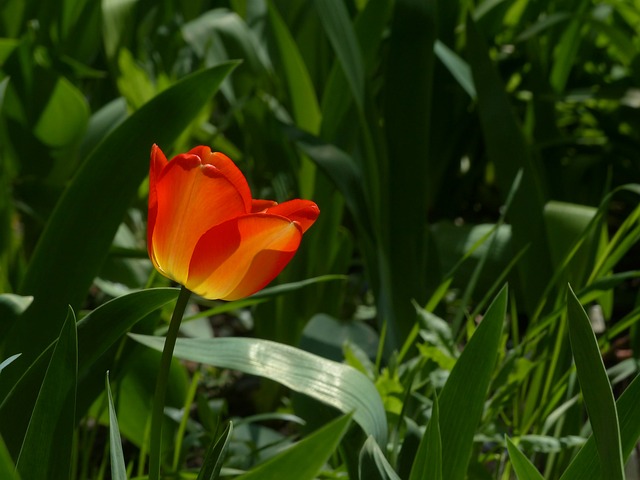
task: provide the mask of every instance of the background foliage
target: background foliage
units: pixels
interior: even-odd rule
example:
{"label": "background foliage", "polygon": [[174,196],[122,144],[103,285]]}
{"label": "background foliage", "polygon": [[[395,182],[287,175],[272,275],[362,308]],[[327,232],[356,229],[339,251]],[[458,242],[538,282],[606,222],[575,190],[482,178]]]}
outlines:
{"label": "background foliage", "polygon": [[[214,478],[218,475],[263,478],[512,478],[620,478],[640,434],[640,410],[637,404],[638,278],[640,119],[640,4],[634,0],[484,1],[398,0],[230,1],[71,0],[4,0],[0,9],[0,407],[0,477],[9,478],[130,478],[145,477],[150,406],[159,356],[155,350],[178,292],[153,271],[145,250],[148,155],[154,142],[170,155],[203,143],[232,156],[247,177],[257,198],[313,198],[323,212],[293,261],[273,285],[248,299],[227,303],[194,300],[184,322],[174,365],[166,412],[164,470],[186,478]],[[250,362],[253,350],[262,351],[259,369]]]}

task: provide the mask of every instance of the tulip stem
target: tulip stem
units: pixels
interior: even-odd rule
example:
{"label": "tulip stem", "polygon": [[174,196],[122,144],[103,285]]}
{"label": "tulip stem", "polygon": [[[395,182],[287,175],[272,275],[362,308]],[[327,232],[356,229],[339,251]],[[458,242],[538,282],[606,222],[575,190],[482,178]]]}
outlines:
{"label": "tulip stem", "polygon": [[191,293],[187,288],[183,286],[180,291],[171,319],[167,333],[161,359],[154,397],[151,424],[149,458],[149,480],[160,480],[162,429],[166,391],[172,357],[181,321],[190,297]]}

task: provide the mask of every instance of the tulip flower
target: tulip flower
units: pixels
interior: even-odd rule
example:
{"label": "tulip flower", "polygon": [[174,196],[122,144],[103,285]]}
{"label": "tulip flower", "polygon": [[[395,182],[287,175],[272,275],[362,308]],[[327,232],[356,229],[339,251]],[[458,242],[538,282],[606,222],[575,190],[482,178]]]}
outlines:
{"label": "tulip flower", "polygon": [[205,146],[199,146],[168,161],[158,146],[152,146],[149,182],[148,245],[149,256],[158,271],[195,293],[207,299],[234,300],[248,296],[263,288],[280,273],[297,251],[303,234],[315,221],[320,211],[312,201],[296,199],[279,204],[273,201],[253,199],[246,179],[230,158]]}

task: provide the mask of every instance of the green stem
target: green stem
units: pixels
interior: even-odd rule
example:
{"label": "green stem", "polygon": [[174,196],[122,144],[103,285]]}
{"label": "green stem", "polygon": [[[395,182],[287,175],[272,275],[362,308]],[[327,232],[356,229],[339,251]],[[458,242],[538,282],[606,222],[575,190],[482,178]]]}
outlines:
{"label": "green stem", "polygon": [[164,347],[162,354],[155,391],[151,423],[149,459],[149,480],[160,480],[161,453],[162,428],[164,413],[164,409],[166,390],[173,353],[178,333],[182,318],[190,297],[191,293],[188,289],[183,286],[178,297],[166,336]]}

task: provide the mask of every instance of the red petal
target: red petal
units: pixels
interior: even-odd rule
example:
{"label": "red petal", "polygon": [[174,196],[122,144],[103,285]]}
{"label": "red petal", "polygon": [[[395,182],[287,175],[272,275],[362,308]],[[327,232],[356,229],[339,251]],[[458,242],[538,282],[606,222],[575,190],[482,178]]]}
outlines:
{"label": "red petal", "polygon": [[196,246],[190,266],[187,288],[206,298],[215,299],[233,300],[251,295],[265,286],[278,275],[291,259],[297,250],[302,236],[301,228],[296,224],[280,216],[261,214],[249,214],[228,221],[211,229],[204,234]]}
{"label": "red petal", "polygon": [[319,215],[320,211],[318,207],[314,202],[306,200],[297,199],[278,204],[267,209],[265,213],[280,215],[300,224],[303,232],[306,232],[309,227],[314,223]]}
{"label": "red petal", "polygon": [[203,164],[199,156],[192,154],[183,154],[177,156],[165,166],[159,178],[155,183],[155,193],[157,200],[157,212],[153,228],[150,251],[152,260],[157,269],[167,276],[182,284],[187,281],[189,265],[194,249],[200,238],[207,230],[230,219],[246,213],[244,198],[229,179],[213,165]]}
{"label": "red petal", "polygon": [[151,150],[151,154],[149,178],[149,198],[148,209],[147,232],[147,243],[149,256],[154,264],[156,263],[153,252],[152,243],[152,237],[156,221],[158,206],[156,186],[158,180],[161,175],[162,171],[168,163],[166,157],[159,147],[155,143]]}
{"label": "red petal", "polygon": [[204,164],[209,164],[213,165],[223,173],[241,194],[245,203],[245,212],[251,212],[251,194],[250,189],[245,177],[232,160],[221,152],[212,152],[208,146],[198,146],[187,152],[199,156]]}
{"label": "red petal", "polygon": [[253,199],[252,204],[251,213],[264,213],[269,208],[277,205],[277,202],[270,200],[265,200]]}

